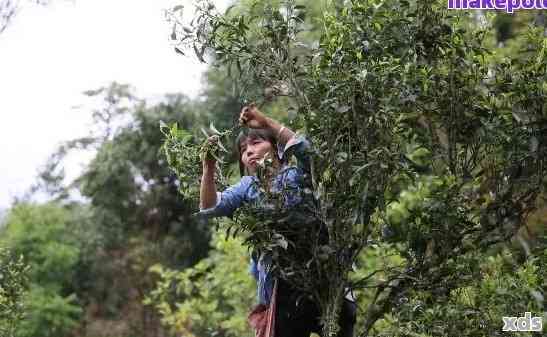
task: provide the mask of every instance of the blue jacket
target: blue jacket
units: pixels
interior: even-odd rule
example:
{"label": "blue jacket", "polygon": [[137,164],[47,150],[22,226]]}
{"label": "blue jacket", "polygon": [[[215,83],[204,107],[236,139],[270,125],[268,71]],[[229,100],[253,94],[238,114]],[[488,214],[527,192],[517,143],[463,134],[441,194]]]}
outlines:
{"label": "blue jacket", "polygon": [[[296,165],[284,165],[273,181],[272,188],[272,192],[277,193],[284,190],[285,206],[288,207],[293,206],[301,202],[301,197],[300,190],[304,185],[304,175],[310,173],[310,158],[309,156],[310,144],[303,136],[295,136],[283,146],[278,146],[278,157],[283,162],[288,162],[293,154],[296,159]],[[258,187],[258,178],[254,176],[243,176],[237,184],[229,187],[224,192],[217,192],[217,202],[215,206],[207,209],[200,209],[199,216],[203,218],[219,217],[224,216],[232,217],[234,211],[245,203],[258,201],[261,197]],[[258,259],[251,258],[251,262],[250,271],[257,281],[257,292],[259,303],[264,304],[269,304],[273,288],[273,281],[271,273],[272,262],[270,256],[266,254],[262,254]]]}

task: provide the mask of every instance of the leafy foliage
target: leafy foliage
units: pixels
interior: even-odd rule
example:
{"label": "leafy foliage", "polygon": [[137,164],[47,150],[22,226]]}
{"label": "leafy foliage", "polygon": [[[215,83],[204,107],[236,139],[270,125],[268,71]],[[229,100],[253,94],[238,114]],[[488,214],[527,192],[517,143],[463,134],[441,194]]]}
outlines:
{"label": "leafy foliage", "polygon": [[[310,288],[323,309],[324,336],[333,336],[337,332],[336,318],[344,287],[351,285],[349,273],[360,252],[375,242],[392,243],[405,263],[385,269],[386,279],[377,278],[374,272],[360,282],[374,294],[364,313],[362,335],[369,335],[376,322],[396,308],[403,299],[427,293],[431,296],[467,286],[475,276],[473,266],[485,255],[473,259],[472,252],[488,253],[490,247],[510,241],[545,196],[546,112],[546,41],[540,29],[531,29],[527,34],[527,49],[500,63],[484,45],[490,26],[469,26],[460,13],[448,13],[445,2],[386,1],[377,5],[367,1],[350,1],[319,18],[324,26],[317,48],[312,48],[298,35],[304,28],[300,13],[306,8],[290,0],[271,3],[256,1],[249,11],[222,15],[206,2],[202,2],[191,30],[188,26],[179,39],[193,48],[198,58],[203,59],[208,51],[216,62],[237,69],[242,80],[260,89],[244,93],[250,97],[262,95],[260,88],[279,87],[279,94],[289,96],[298,113],[296,124],[304,128],[317,148],[312,175],[314,193],[321,205],[314,213],[328,232],[329,263],[317,263],[325,269],[306,274],[296,283],[316,285]],[[279,233],[275,226],[269,226],[264,245]],[[315,231],[316,248],[310,251],[321,252],[320,231]],[[392,312],[405,322],[405,309]],[[304,242],[296,241],[294,247],[307,247]],[[438,300],[446,304],[450,296],[444,296]],[[296,259],[287,249],[287,260]],[[248,229],[249,218],[240,224]]]}
{"label": "leafy foliage", "polygon": [[24,257],[24,263],[28,265],[29,290],[24,300],[25,310],[25,317],[19,323],[14,336],[34,336],[38,334],[45,336],[54,336],[67,335],[78,323],[79,316],[82,310],[74,294],[74,284],[72,284],[76,264],[79,258],[79,250],[74,238],[68,229],[71,219],[70,213],[61,207],[51,204],[42,205],[20,204],[15,206],[10,210],[2,238],[2,244],[9,246],[14,255]]}
{"label": "leafy foliage", "polygon": [[[164,137],[158,126],[161,120],[170,125],[176,124],[193,134],[199,132],[200,114],[204,109],[201,105],[179,94],[167,94],[161,101],[151,104],[135,97],[131,86],[114,83],[106,87],[85,92],[97,107],[93,112],[95,123],[89,136],[66,142],[53,154],[40,178],[37,188],[51,193],[60,204],[65,204],[77,220],[71,231],[77,239],[81,252],[77,263],[73,268],[76,293],[84,311],[72,333],[111,337],[130,336],[141,336],[164,333],[154,309],[143,305],[142,301],[155,284],[157,276],[147,271],[151,265],[160,264],[167,268],[185,268],[205,257],[209,249],[210,232],[208,228],[191,217],[194,207],[189,200],[181,200],[179,192],[181,182],[168,167],[161,148]],[[94,156],[81,176],[67,186],[62,175],[62,166],[66,157],[77,151],[88,151]],[[68,200],[76,191],[84,198],[84,205],[74,204]],[[208,115],[218,113],[214,110],[207,110]],[[43,326],[50,326],[44,320]]]}
{"label": "leafy foliage", "polygon": [[13,336],[14,332],[24,315],[24,308],[23,304],[28,284],[28,267],[24,262],[22,256],[16,257],[7,250],[3,249],[0,252],[0,336],[5,337],[9,337]]}
{"label": "leafy foliage", "polygon": [[[14,206],[9,227],[1,232],[1,241],[16,250],[9,258],[23,254],[30,267],[25,320],[17,323],[25,281],[13,279],[13,295],[5,304],[12,308],[4,318],[20,325],[18,335],[65,335],[106,337],[164,335],[159,319],[175,334],[249,336],[245,321],[254,293],[251,279],[245,270],[246,252],[240,242],[274,252],[278,267],[277,272],[305,289],[319,289],[314,294],[323,307],[325,322],[333,322],[344,286],[352,286],[358,294],[360,309],[358,321],[360,336],[499,336],[502,315],[520,316],[525,309],[541,316],[545,293],[545,185],[545,38],[540,29],[522,30],[534,19],[538,25],[542,14],[525,10],[511,17],[510,30],[500,14],[445,12],[445,2],[389,1],[269,1],[249,0],[238,2],[221,16],[209,3],[202,1],[191,25],[183,25],[177,16],[183,7],[174,10],[172,39],[180,52],[197,51],[198,57],[216,66],[207,71],[204,95],[195,101],[173,93],[153,105],[135,97],[130,86],[117,83],[85,93],[97,103],[92,135],[64,143],[45,168],[38,187],[56,197],[58,204]],[[299,213],[270,215],[280,201],[269,196],[272,209],[243,209],[235,223],[221,223],[221,227],[242,239],[225,242],[217,235],[209,248],[210,230],[190,217],[196,206],[194,200],[180,198],[181,182],[169,164],[189,183],[199,175],[199,126],[213,122],[221,130],[230,130],[237,120],[237,113],[246,100],[263,103],[271,116],[284,119],[288,107],[291,127],[305,132],[316,148],[311,188],[302,192],[319,200],[309,219],[295,219]],[[62,162],[66,155],[86,149],[94,151],[91,163],[82,176],[69,186],[63,185]],[[172,138],[175,158],[181,129],[193,136],[191,160],[168,163],[161,147],[167,135]],[[159,277],[161,287],[150,296],[155,308],[141,304]],[[67,201],[75,189],[85,198],[82,204]],[[14,260],[1,266],[21,272],[25,267]],[[222,173],[235,159],[225,155]],[[335,332],[336,326],[325,324],[326,336]],[[175,129],[158,128],[160,121]]]}
{"label": "leafy foliage", "polygon": [[253,304],[256,291],[253,281],[248,273],[241,267],[248,262],[248,254],[238,239],[227,239],[216,233],[211,242],[213,249],[210,255],[192,267],[181,271],[172,270],[164,268],[159,265],[152,267],[152,271],[162,277],[156,288],[149,296],[147,303],[153,305],[158,310],[162,317],[162,322],[171,328],[175,332],[190,336],[218,335],[223,336],[253,336],[246,321],[247,309]]}
{"label": "leafy foliage", "polygon": [[[237,127],[237,126],[220,133],[211,122],[210,129],[212,136],[202,129],[206,139],[199,143],[194,140],[194,136],[189,132],[183,129],[179,129],[178,125],[175,123],[169,126],[160,121],[160,128],[165,138],[164,142],[161,149],[170,167],[179,179],[179,192],[189,201],[194,201],[199,200],[199,188],[196,183],[200,179],[201,169],[200,169],[202,158],[213,158],[219,163],[225,163],[219,158],[221,150],[226,153],[229,151],[222,145],[222,139],[230,136]],[[221,169],[217,166],[215,177],[215,182],[222,187],[226,187],[227,183]]]}
{"label": "leafy foliage", "polygon": [[[498,255],[489,257],[485,259],[477,259],[478,256],[470,257],[469,261],[476,264],[476,278],[468,281],[465,286],[449,289],[432,294],[418,290],[410,290],[409,296],[401,300],[398,315],[388,315],[387,320],[392,320],[390,328],[380,332],[378,336],[406,336],[411,333],[415,333],[431,336],[503,336],[501,329],[502,317],[513,314],[520,316],[527,311],[535,312],[538,316],[542,316],[543,300],[539,290],[542,286],[541,274],[537,270],[545,264],[543,253],[537,257],[529,260],[524,265],[516,266],[509,251],[505,250]],[[519,332],[518,335],[533,336],[534,332]],[[440,296],[442,300],[434,297]]]}

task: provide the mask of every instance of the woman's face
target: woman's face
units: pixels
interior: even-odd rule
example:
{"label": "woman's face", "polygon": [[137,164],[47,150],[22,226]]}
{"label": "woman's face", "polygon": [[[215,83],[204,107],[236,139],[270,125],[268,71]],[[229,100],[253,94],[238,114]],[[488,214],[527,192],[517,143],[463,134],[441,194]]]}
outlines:
{"label": "woman's face", "polygon": [[273,148],[272,144],[269,141],[259,138],[252,137],[254,138],[247,137],[244,141],[242,141],[240,146],[241,160],[251,175],[255,173],[258,162],[268,154],[272,152]]}

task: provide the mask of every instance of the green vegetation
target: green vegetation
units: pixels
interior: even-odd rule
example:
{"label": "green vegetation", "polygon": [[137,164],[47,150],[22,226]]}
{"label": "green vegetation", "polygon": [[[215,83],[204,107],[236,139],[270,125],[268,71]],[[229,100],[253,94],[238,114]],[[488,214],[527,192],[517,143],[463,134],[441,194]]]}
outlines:
{"label": "green vegetation", "polygon": [[5,229],[2,236],[2,245],[9,246],[14,256],[22,256],[28,267],[29,291],[25,299],[25,314],[16,331],[15,336],[34,336],[38,334],[45,336],[52,336],[65,335],[78,325],[79,317],[82,311],[73,292],[74,288],[73,281],[79,254],[79,248],[69,229],[70,213],[61,207],[53,204],[38,205],[26,204],[19,204],[12,208],[6,222]]}
{"label": "green vegetation", "polygon": [[162,316],[162,322],[171,328],[173,332],[191,336],[221,335],[226,336],[253,336],[248,326],[246,319],[249,309],[255,301],[256,288],[255,283],[245,267],[249,261],[249,256],[247,251],[237,239],[229,239],[217,234],[212,238],[212,249],[209,256],[190,268],[180,271],[166,269],[159,265],[153,266],[151,270],[162,278],[147,303],[154,304]]}
{"label": "green vegetation", "polygon": [[[293,218],[292,228],[283,212],[260,214],[236,219],[236,225],[253,246],[267,247],[273,238],[280,237],[285,244],[271,248],[283,276],[292,275],[292,282],[313,295],[320,305],[323,313],[323,336],[335,336],[339,305],[346,287],[351,286],[373,294],[362,313],[362,335],[382,335],[423,319],[425,327],[408,332],[441,335],[457,330],[441,331],[425,320],[427,309],[410,316],[401,305],[402,301],[411,303],[425,297],[430,310],[449,307],[452,291],[471,286],[471,281],[488,275],[476,275],[477,267],[492,256],[517,233],[529,213],[545,202],[544,142],[546,121],[547,42],[542,28],[530,27],[522,38],[527,48],[499,58],[488,49],[494,30],[489,16],[484,17],[486,24],[475,24],[464,14],[451,14],[443,1],[429,3],[386,1],[378,5],[365,1],[334,2],[334,9],[317,18],[323,27],[316,48],[302,32],[306,30],[306,6],[294,1],[255,1],[251,7],[224,14],[202,0],[192,28],[174,29],[176,39],[203,60],[207,53],[215,55],[214,62],[234,71],[242,83],[255,83],[254,90],[242,90],[245,98],[266,102],[277,96],[288,97],[292,109],[298,113],[293,125],[306,133],[316,148],[312,177],[314,194],[322,203],[312,216],[314,221]],[[397,264],[380,266],[381,275],[375,270],[356,283],[351,280],[350,272],[360,253],[375,243],[390,243],[400,259]],[[389,328],[378,329],[376,324],[388,314],[394,317]],[[474,311],[477,320],[501,321],[501,316],[485,318],[488,312]],[[525,287],[539,290],[541,285],[530,276]],[[326,245],[317,228],[325,228],[330,236]],[[529,292],[523,292],[518,301],[532,303]],[[306,235],[287,234],[287,227],[301,232],[306,227]],[[483,325],[484,335],[497,330]],[[525,269],[540,279],[535,267]],[[303,252],[311,252],[312,257],[302,257]],[[467,330],[472,335],[477,332],[470,326]],[[538,314],[541,306],[530,308]],[[541,248],[530,255],[542,254]]]}
{"label": "green vegetation", "polygon": [[[168,94],[155,104],[138,99],[130,86],[116,83],[84,93],[96,101],[94,134],[65,142],[50,158],[35,188],[50,195],[50,203],[15,202],[1,223],[0,333],[4,336],[144,337],[149,336],[253,336],[245,318],[256,300],[255,284],[247,268],[249,257],[247,246],[259,246],[276,252],[280,272],[313,294],[323,310],[324,337],[334,335],[338,304],[347,285],[355,289],[359,306],[356,336],[504,336],[502,316],[522,316],[526,310],[547,322],[545,311],[547,256],[547,188],[547,45],[544,14],[532,10],[511,17],[498,13],[447,12],[445,1],[270,1],[239,1],[224,14],[202,0],[192,25],[174,21],[184,9],[178,5],[171,13],[174,40],[180,53],[192,54],[214,65],[205,73],[203,95],[194,101],[180,94]],[[266,112],[307,136],[314,145],[313,190],[307,191],[321,202],[312,226],[301,225],[306,221],[244,209],[233,221],[221,220],[216,233],[213,225],[195,220],[202,153],[223,157],[218,173],[220,187],[237,180],[233,143],[240,107],[253,100]],[[76,151],[92,151],[93,159],[74,183],[63,184],[64,158]],[[203,147],[206,131],[219,136],[226,151],[209,145]],[[300,224],[298,235],[288,236],[278,229]],[[319,227],[329,232],[328,241],[315,240]],[[308,248],[309,255],[300,255],[292,246]],[[75,193],[83,196],[75,202],[70,196]]]}
{"label": "green vegetation", "polygon": [[19,326],[19,324],[24,316],[24,312],[25,308],[23,304],[28,280],[28,268],[23,261],[22,256],[17,256],[5,249],[1,249],[0,255],[0,336],[11,337]]}
{"label": "green vegetation", "polygon": [[[190,132],[179,128],[177,122],[170,126],[161,121],[160,128],[165,138],[165,142],[162,146],[162,153],[167,160],[168,164],[176,174],[180,183],[179,192],[188,200],[199,200],[199,186],[195,183],[200,179],[201,173],[201,162],[202,158],[207,157],[216,159],[220,164],[225,162],[220,158],[221,152],[228,153],[228,151],[222,144],[226,139],[230,142],[230,136],[233,136],[233,131],[237,129],[237,126],[222,132],[218,131],[211,122],[210,128],[211,136],[202,128],[205,138],[199,145],[194,139],[195,138]],[[220,169],[216,173],[216,185],[223,189],[228,186],[226,179],[223,175]]]}

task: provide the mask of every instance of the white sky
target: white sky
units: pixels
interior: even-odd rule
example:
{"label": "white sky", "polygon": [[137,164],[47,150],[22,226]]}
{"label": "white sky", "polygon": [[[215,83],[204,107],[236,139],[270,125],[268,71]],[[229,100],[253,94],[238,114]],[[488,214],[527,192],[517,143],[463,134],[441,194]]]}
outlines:
{"label": "white sky", "polygon": [[[71,108],[86,103],[86,98],[81,92],[107,85],[112,81],[131,84],[137,89],[136,93],[140,98],[157,97],[169,92],[181,92],[194,97],[200,90],[200,74],[206,67],[193,58],[175,54],[169,40],[170,27],[164,18],[163,10],[180,4],[191,6],[191,0],[80,0],[70,1],[54,0],[50,6],[45,7],[25,5],[15,20],[0,37],[0,209],[9,206],[13,197],[22,195],[35,180],[38,169],[61,141],[87,135],[91,119],[90,108],[78,109]],[[67,169],[68,177],[77,175],[85,161],[84,157],[73,160]]]}

